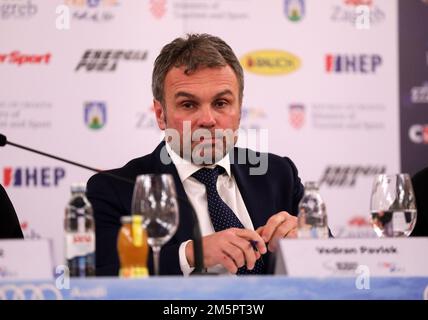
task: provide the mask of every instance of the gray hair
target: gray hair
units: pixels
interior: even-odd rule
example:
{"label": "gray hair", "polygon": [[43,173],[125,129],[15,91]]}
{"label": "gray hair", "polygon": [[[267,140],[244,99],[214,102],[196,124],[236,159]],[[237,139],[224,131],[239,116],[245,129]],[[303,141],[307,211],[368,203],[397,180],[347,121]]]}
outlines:
{"label": "gray hair", "polygon": [[239,87],[239,102],[242,103],[244,84],[243,70],[236,56],[230,46],[221,39],[217,37],[207,34],[187,34],[187,38],[177,38],[170,43],[164,46],[155,61],[152,77],[152,90],[154,98],[160,102],[164,107],[164,81],[169,70],[174,67],[185,67],[185,74],[190,74],[201,68],[207,67],[210,68],[223,67],[229,65],[236,75]]}

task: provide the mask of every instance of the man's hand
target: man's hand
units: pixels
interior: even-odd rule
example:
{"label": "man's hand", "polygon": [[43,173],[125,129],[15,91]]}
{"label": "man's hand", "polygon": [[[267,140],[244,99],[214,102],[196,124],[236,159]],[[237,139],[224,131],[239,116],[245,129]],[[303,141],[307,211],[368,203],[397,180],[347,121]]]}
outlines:
{"label": "man's hand", "polygon": [[[218,264],[223,265],[230,273],[236,273],[239,267],[246,265],[249,270],[253,269],[256,261],[261,257],[261,254],[265,254],[267,250],[265,243],[258,233],[256,231],[237,228],[231,228],[203,237],[202,239],[204,258],[204,266],[208,268]],[[192,268],[194,266],[193,251],[193,240],[187,243],[185,250],[187,260]],[[255,250],[250,240],[254,241],[257,250]]]}
{"label": "man's hand", "polygon": [[263,239],[265,243],[268,243],[268,250],[272,252],[276,250],[279,240],[286,237],[295,238],[297,237],[297,217],[290,215],[287,211],[282,211],[270,217],[266,224],[263,226],[258,228],[256,231]]}

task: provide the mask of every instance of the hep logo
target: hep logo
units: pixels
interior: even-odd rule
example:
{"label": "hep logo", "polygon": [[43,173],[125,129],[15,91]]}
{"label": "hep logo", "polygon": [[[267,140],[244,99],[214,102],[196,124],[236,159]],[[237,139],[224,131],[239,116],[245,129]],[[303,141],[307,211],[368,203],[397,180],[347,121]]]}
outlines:
{"label": "hep logo", "polygon": [[40,187],[47,187],[58,186],[59,182],[65,177],[65,169],[60,167],[43,167],[39,168],[35,167],[29,168],[31,167],[18,167],[14,168],[10,167],[4,167],[3,170],[3,186],[8,187]]}
{"label": "hep logo", "polygon": [[375,73],[382,63],[382,57],[376,54],[342,55],[327,54],[325,57],[325,67],[327,73],[350,73],[371,74]]}

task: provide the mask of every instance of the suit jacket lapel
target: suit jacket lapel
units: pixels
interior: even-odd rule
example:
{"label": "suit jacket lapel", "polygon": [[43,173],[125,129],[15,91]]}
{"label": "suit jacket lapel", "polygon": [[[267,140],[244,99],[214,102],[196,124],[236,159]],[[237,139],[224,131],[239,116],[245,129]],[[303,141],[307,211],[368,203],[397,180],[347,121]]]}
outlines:
{"label": "suit jacket lapel", "polygon": [[265,192],[261,191],[257,182],[249,173],[249,166],[245,164],[236,164],[238,158],[235,153],[234,163],[231,162],[231,170],[236,182],[242,197],[255,229],[265,224],[268,212],[270,211],[267,206],[271,205],[262,197]]}

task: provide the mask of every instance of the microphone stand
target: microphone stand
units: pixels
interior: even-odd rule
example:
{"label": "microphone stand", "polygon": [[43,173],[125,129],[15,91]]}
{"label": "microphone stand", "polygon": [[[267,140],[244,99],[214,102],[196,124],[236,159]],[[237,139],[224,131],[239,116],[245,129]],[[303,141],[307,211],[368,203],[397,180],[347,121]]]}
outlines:
{"label": "microphone stand", "polygon": [[[194,269],[190,275],[215,275],[212,273],[208,273],[204,272],[202,238],[200,231],[198,219],[193,206],[188,200],[181,197],[177,196],[177,199],[189,207],[193,217],[194,223],[192,238],[194,246]],[[105,175],[123,182],[129,183],[134,185],[136,183],[129,179],[109,173],[99,169],[95,168],[79,163],[60,157],[22,145],[9,141],[8,141],[6,136],[0,133],[0,147],[7,145],[9,145],[34,153],[63,162],[82,168],[101,174]]]}

